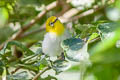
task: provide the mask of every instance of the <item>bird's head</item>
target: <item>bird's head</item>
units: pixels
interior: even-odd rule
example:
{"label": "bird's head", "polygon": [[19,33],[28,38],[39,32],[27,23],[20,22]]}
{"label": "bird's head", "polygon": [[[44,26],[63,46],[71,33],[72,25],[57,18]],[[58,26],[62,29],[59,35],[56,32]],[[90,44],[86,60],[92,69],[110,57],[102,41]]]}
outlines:
{"label": "bird's head", "polygon": [[52,16],[48,18],[46,22],[46,31],[48,32],[52,32],[59,36],[63,34],[65,29],[63,25],[57,17],[53,16]]}

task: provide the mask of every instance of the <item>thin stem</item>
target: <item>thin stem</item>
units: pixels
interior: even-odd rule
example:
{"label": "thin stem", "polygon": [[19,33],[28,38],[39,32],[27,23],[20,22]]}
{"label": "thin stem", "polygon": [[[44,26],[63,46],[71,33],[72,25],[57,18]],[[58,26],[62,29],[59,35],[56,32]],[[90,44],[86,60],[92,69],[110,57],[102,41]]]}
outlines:
{"label": "thin stem", "polygon": [[52,68],[49,67],[47,67],[43,69],[44,70],[40,72],[31,80],[38,80],[39,76],[41,75],[48,70]]}
{"label": "thin stem", "polygon": [[22,68],[21,66],[15,69],[15,70],[10,73],[13,74],[18,71],[18,70]]}

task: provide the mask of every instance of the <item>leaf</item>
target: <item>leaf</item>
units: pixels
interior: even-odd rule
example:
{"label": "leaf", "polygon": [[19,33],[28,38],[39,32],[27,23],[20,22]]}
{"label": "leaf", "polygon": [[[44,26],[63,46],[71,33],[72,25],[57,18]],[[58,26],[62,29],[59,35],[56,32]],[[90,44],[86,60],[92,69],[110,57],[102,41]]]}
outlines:
{"label": "leaf", "polygon": [[1,59],[0,60],[0,67],[4,65]]}
{"label": "leaf", "polygon": [[64,60],[58,60],[54,62],[52,67],[56,72],[56,74],[60,74],[58,73],[65,71],[71,67],[70,63]]}
{"label": "leaf", "polygon": [[48,66],[48,60],[47,62],[46,58],[44,54],[43,56],[41,56],[40,60],[37,60],[37,61],[34,65],[38,67],[40,68],[38,69],[42,69],[47,66]]}
{"label": "leaf", "polygon": [[26,56],[27,55],[31,55],[34,54],[32,51],[22,44],[20,42],[16,41],[11,41],[7,43],[6,43],[3,49],[2,48],[2,53],[0,54],[4,54],[6,49],[13,45],[15,45],[20,48],[25,52],[27,52]]}
{"label": "leaf", "polygon": [[79,38],[71,38],[63,41],[61,46],[62,46],[63,49],[66,53],[67,58],[72,61],[79,62],[84,62],[85,60],[85,62],[89,59],[89,55],[87,51],[87,44],[83,43],[85,42]]}
{"label": "leaf", "polygon": [[84,44],[84,41],[79,38],[69,38],[71,39],[67,39],[62,42],[62,45],[61,45],[63,49],[67,51],[68,50],[70,49],[74,51],[78,50],[82,48]]}
{"label": "leaf", "polygon": [[31,70],[37,72],[39,70],[38,67],[34,66],[36,65],[28,64],[18,64],[18,66],[20,66],[24,68],[25,69]]}
{"label": "leaf", "polygon": [[92,34],[89,38],[87,42],[89,43],[89,42],[99,36],[99,34],[97,33],[92,33]]}
{"label": "leaf", "polygon": [[71,68],[66,71],[70,72],[79,72],[80,70],[80,65],[76,64],[78,65],[73,65],[70,67]]}
{"label": "leaf", "polygon": [[2,80],[6,80],[6,74],[7,76],[6,68],[4,66],[2,76]]}
{"label": "leaf", "polygon": [[[0,75],[2,75],[3,69],[4,68],[0,67]],[[1,79],[1,78],[0,77],[0,79]]]}
{"label": "leaf", "polygon": [[7,79],[8,77],[8,80],[29,80],[28,77],[29,76],[27,72],[28,71],[24,71],[22,72],[17,73],[14,75],[8,75]]}
{"label": "leaf", "polygon": [[42,49],[39,45],[39,47],[34,46],[30,48],[35,54],[42,54]]}
{"label": "leaf", "polygon": [[37,80],[57,80],[57,78],[50,75],[47,76],[49,77],[41,78],[41,77]]}
{"label": "leaf", "polygon": [[72,27],[74,28],[77,35],[80,35],[81,38],[84,38],[90,35],[95,32],[96,32],[96,26],[91,24],[82,24],[84,25],[78,24],[74,24],[76,25]]}
{"label": "leaf", "polygon": [[35,55],[32,55],[22,59],[22,63],[23,62],[27,65],[20,65],[23,66],[30,69],[30,68],[35,71],[39,70],[38,69],[42,70],[44,67],[48,66],[48,61],[46,59],[45,55],[37,54],[33,54]]}
{"label": "leaf", "polygon": [[101,34],[101,38],[102,40],[107,39],[108,39],[113,36],[114,36],[114,32],[118,27],[119,29],[120,24],[116,22],[112,22],[110,23],[105,23],[101,24],[98,26],[98,30]]}

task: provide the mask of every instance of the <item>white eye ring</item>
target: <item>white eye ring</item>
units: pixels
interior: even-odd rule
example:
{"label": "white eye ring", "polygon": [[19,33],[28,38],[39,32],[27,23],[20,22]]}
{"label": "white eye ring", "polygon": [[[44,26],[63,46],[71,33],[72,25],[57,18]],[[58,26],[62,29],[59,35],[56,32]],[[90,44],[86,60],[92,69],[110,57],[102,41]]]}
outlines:
{"label": "white eye ring", "polygon": [[54,23],[52,22],[50,22],[50,26],[54,26]]}

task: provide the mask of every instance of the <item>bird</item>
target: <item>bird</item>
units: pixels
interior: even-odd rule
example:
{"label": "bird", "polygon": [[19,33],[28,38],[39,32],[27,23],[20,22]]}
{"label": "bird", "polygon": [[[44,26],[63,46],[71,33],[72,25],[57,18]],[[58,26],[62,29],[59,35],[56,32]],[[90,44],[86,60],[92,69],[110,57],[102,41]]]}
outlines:
{"label": "bird", "polygon": [[71,37],[70,33],[61,22],[58,18],[59,17],[53,16],[52,16],[48,18],[46,22],[46,35],[45,33],[44,38],[42,44],[42,51],[45,55],[52,56],[60,56],[63,51],[62,46],[61,48],[61,43],[62,41],[67,39]]}

